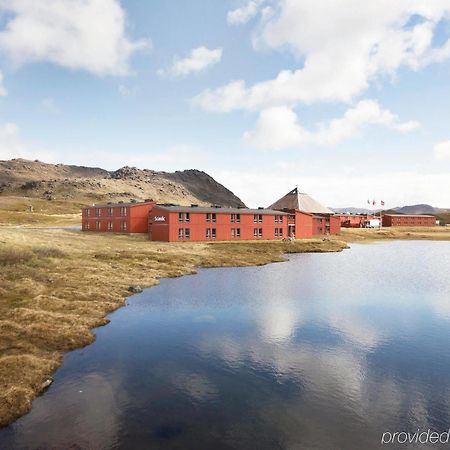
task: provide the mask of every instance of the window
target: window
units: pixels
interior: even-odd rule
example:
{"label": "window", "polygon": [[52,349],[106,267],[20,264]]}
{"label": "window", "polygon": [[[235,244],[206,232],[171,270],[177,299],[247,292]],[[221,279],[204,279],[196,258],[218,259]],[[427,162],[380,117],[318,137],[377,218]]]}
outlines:
{"label": "window", "polygon": [[212,213],[211,215],[211,219],[214,224],[216,221],[216,213]]}
{"label": "window", "polygon": [[282,237],[283,237],[283,228],[280,228],[279,231],[279,236]]}
{"label": "window", "polygon": [[127,216],[127,207],[121,207],[120,210],[120,216],[125,217]]}
{"label": "window", "polygon": [[215,239],[216,237],[216,228],[212,228],[211,231],[212,238]]}
{"label": "window", "polygon": [[236,235],[236,231],[233,227],[231,230],[231,236],[233,239]]}
{"label": "window", "polygon": [[125,221],[121,221],[120,225],[120,229],[123,231],[126,231],[127,229],[127,222]]}
{"label": "window", "polygon": [[258,222],[258,215],[256,214],[254,214],[253,222],[256,223]]}
{"label": "window", "polygon": [[263,219],[263,217],[260,213],[260,215],[258,215],[258,222],[261,223],[262,223]]}
{"label": "window", "polygon": [[95,214],[97,217],[100,216],[100,208],[95,208]]}
{"label": "window", "polygon": [[279,229],[277,228],[275,228],[275,237],[278,237],[278,233]]}
{"label": "window", "polygon": [[240,214],[236,214],[236,222],[239,223],[240,223]]}
{"label": "window", "polygon": [[89,217],[91,212],[92,211],[88,208],[87,210],[86,208],[86,216]]}
{"label": "window", "polygon": [[187,228],[185,230],[185,237],[186,239],[190,239],[190,230],[191,229]]}
{"label": "window", "polygon": [[206,238],[209,239],[211,238],[211,230],[212,229],[208,228],[206,230]]}
{"label": "window", "polygon": [[109,221],[108,224],[108,231],[112,231],[113,229],[113,222]]}
{"label": "window", "polygon": [[238,228],[233,228],[231,231],[231,237],[234,238],[239,238],[240,236],[240,229]]}
{"label": "window", "polygon": [[260,228],[258,230],[258,236],[261,237],[263,236],[263,230],[264,229]]}
{"label": "window", "polygon": [[239,238],[240,238],[240,234],[241,236],[240,232],[240,228],[237,228],[236,231],[236,237]]}
{"label": "window", "polygon": [[183,228],[179,228],[178,231],[178,239],[183,239]]}
{"label": "window", "polygon": [[253,232],[253,236],[256,237],[258,237],[258,229],[256,228],[254,228]]}
{"label": "window", "polygon": [[240,214],[231,214],[231,223],[240,223]]}
{"label": "window", "polygon": [[236,219],[236,214],[231,214],[231,223],[235,223]]}
{"label": "window", "polygon": [[283,223],[283,216],[281,215],[275,215],[275,223],[281,223],[279,224]]}
{"label": "window", "polygon": [[211,215],[210,213],[206,213],[206,222],[211,222]]}
{"label": "window", "polygon": [[111,217],[113,216],[113,208],[108,208],[107,213],[108,216]]}
{"label": "window", "polygon": [[190,213],[186,213],[185,216],[185,220],[186,222],[190,222]]}
{"label": "window", "polygon": [[178,213],[178,222],[183,222],[183,213],[179,212],[181,213]]}
{"label": "window", "polygon": [[99,231],[101,227],[101,223],[100,221],[96,221],[96,230]]}
{"label": "window", "polygon": [[86,230],[89,230],[90,228],[90,223],[88,222],[86,222],[85,227]]}

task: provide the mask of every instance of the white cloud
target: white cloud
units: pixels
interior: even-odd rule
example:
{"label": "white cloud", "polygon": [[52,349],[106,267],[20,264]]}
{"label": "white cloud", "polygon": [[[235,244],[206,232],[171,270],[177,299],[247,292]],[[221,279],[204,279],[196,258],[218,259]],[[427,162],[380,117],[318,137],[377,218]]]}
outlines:
{"label": "white cloud", "polygon": [[282,70],[275,79],[260,82],[248,87],[243,80],[233,81],[226,85],[213,90],[206,90],[194,99],[205,109],[213,111],[250,110],[259,110],[275,106],[291,106],[301,103],[340,101],[348,102],[368,88],[371,81],[386,75],[391,76],[402,66],[417,70],[430,63],[442,61],[450,56],[450,40],[441,47],[433,48],[433,37],[436,26],[441,20],[448,19],[450,12],[450,0],[424,2],[420,0],[379,0],[375,2],[362,2],[358,0],[324,0],[320,2],[305,0],[272,0],[272,12],[265,14],[255,32],[253,40],[255,48],[289,51],[301,60],[301,67],[293,70]]}
{"label": "white cloud", "polygon": [[130,87],[123,84],[120,84],[118,88],[118,90],[121,96],[126,99],[132,98],[136,96],[138,94],[139,90],[137,87]]}
{"label": "white cloud", "polygon": [[364,100],[357,103],[355,107],[347,110],[342,118],[331,120],[327,125],[320,124],[317,131],[308,131],[299,124],[297,115],[292,109],[282,106],[273,107],[261,111],[255,130],[244,134],[244,140],[249,144],[259,148],[278,149],[297,147],[307,144],[328,145],[333,145],[357,135],[363,128],[369,125],[381,125],[402,132],[409,132],[419,125],[416,121],[400,122],[397,115],[386,109],[382,109],[375,100]]}
{"label": "white cloud", "polygon": [[297,171],[295,161],[291,161],[291,169],[283,170],[274,170],[273,166],[265,169],[259,166],[253,170],[210,170],[211,175],[237,195],[249,206],[268,206],[293,188],[297,184],[305,191],[325,205],[335,207],[345,206],[366,207],[367,198],[374,196],[385,201],[387,207],[391,207],[423,203],[427,203],[437,207],[448,208],[449,204],[448,192],[441,187],[450,185],[450,172],[440,172],[424,174],[420,168],[404,170],[383,170],[378,173],[370,172],[371,168],[368,162],[366,169],[363,165],[346,172],[335,167],[327,165],[311,170]]}
{"label": "white cloud", "polygon": [[222,48],[213,49],[211,50],[203,46],[191,50],[191,51],[188,57],[184,58],[175,57],[172,66],[167,69],[162,69],[158,70],[158,75],[163,76],[183,77],[192,73],[204,71],[209,67],[221,61],[223,51]]}
{"label": "white cloud", "polygon": [[56,102],[52,97],[47,97],[41,101],[41,106],[48,112],[54,115],[60,115],[61,111]]}
{"label": "white cloud", "polygon": [[6,13],[7,22],[0,34],[0,51],[8,55],[13,63],[19,65],[36,61],[48,61],[67,68],[84,70],[99,75],[125,75],[129,73],[129,60],[133,53],[149,46],[149,41],[143,40],[132,41],[126,36],[125,27],[126,21],[125,14],[118,0],[49,0],[36,2],[35,0],[0,0],[0,12]]}
{"label": "white cloud", "polygon": [[434,146],[434,155],[437,160],[449,160],[450,162],[450,140],[446,141],[444,141],[439,143]]}
{"label": "white cloud", "polygon": [[3,97],[7,95],[7,91],[5,87],[4,86],[3,82],[4,76],[3,78],[3,74],[0,70],[0,97]]}
{"label": "white cloud", "polygon": [[5,123],[0,125],[0,160],[6,160],[14,158],[37,159],[44,160],[47,162],[55,162],[54,155],[53,153],[45,150],[39,149],[24,142],[20,135],[20,129],[16,123]]}
{"label": "white cloud", "polygon": [[227,16],[227,20],[228,24],[232,25],[245,24],[255,16],[258,12],[264,0],[251,0],[244,6],[228,12]]}

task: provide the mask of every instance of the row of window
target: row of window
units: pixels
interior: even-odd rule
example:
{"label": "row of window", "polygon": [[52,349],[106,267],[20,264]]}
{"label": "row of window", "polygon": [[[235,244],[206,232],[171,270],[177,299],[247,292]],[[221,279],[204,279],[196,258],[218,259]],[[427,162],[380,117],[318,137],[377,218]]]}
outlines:
{"label": "row of window", "polygon": [[[127,231],[127,222],[121,220],[120,225],[120,230],[123,231]],[[95,230],[100,231],[102,222],[96,220],[95,225]],[[108,223],[107,221],[107,230],[109,231],[113,231],[113,222],[109,221]],[[83,225],[84,230],[89,230],[91,229],[90,224],[91,223],[87,222]]]}
{"label": "row of window", "polygon": [[[190,228],[178,228],[178,239],[190,239]],[[207,228],[205,234],[206,239],[216,239],[217,234],[216,228]],[[231,238],[241,238],[241,228],[231,228]],[[263,237],[263,228],[253,228],[253,235],[255,238],[259,238]],[[275,237],[283,237],[283,228],[275,228],[274,233]]]}
{"label": "row of window", "polygon": [[[122,217],[126,217],[127,215],[128,208],[126,207],[120,207],[119,212],[120,216]],[[99,217],[102,215],[101,212],[102,208],[96,208],[94,209],[95,217]],[[108,218],[113,216],[113,209],[115,208],[108,208],[106,210]],[[87,207],[84,211],[86,216],[89,217],[91,216],[91,209]]]}

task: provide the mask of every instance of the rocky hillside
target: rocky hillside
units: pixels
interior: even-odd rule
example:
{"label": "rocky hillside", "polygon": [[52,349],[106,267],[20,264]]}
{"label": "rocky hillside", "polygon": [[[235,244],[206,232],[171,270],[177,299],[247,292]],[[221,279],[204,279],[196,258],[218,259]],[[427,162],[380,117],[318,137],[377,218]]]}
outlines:
{"label": "rocky hillside", "polygon": [[434,215],[443,213],[450,212],[450,210],[439,208],[437,208],[427,204],[419,204],[415,205],[411,205],[400,207],[393,208],[394,211],[399,214],[429,214]]}
{"label": "rocky hillside", "polygon": [[153,199],[159,202],[167,202],[185,205],[196,203],[200,205],[216,204],[230,207],[244,206],[243,202],[229,190],[204,172],[196,170],[177,171],[173,173],[155,171],[147,169],[142,170],[132,167],[124,167],[115,171],[108,171],[104,169],[60,164],[54,165],[41,162],[21,159],[14,159],[7,161],[0,161],[0,195],[13,195],[50,200],[65,200],[85,202],[89,203],[103,201],[123,201]]}

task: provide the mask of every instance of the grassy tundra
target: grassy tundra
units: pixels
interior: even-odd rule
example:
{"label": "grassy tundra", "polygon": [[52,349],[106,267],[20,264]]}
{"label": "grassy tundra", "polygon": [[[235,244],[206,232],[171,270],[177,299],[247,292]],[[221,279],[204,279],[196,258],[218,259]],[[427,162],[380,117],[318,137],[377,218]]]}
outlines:
{"label": "grassy tundra", "polygon": [[82,219],[77,213],[64,215],[56,204],[53,212],[25,212],[2,208],[0,199],[0,426],[6,425],[28,411],[34,398],[48,386],[52,372],[60,365],[62,352],[87,345],[96,338],[91,329],[107,323],[106,315],[124,304],[130,286],[148,287],[157,284],[160,277],[172,277],[195,273],[197,267],[243,266],[256,265],[285,260],[284,253],[341,251],[347,244],[337,241],[310,240],[290,242],[270,241],[231,243],[190,243],[176,244],[149,242],[145,235],[117,235],[56,228],[64,223],[71,224]]}
{"label": "grassy tundra", "polygon": [[[149,287],[157,284],[160,277],[172,277],[195,273],[197,267],[245,266],[258,265],[285,260],[284,253],[310,252],[339,252],[347,246],[346,242],[370,242],[380,239],[450,239],[450,230],[443,228],[427,229],[343,230],[342,235],[329,240],[313,239],[290,242],[270,241],[231,243],[168,243],[148,242],[146,235],[126,235],[88,232],[58,228],[62,225],[80,224],[79,204],[0,196],[0,426],[6,425],[28,411],[34,398],[48,386],[52,372],[60,365],[62,352],[88,345],[96,338],[91,329],[107,323],[106,314],[123,305],[129,286]],[[33,212],[26,210],[32,201]]]}

